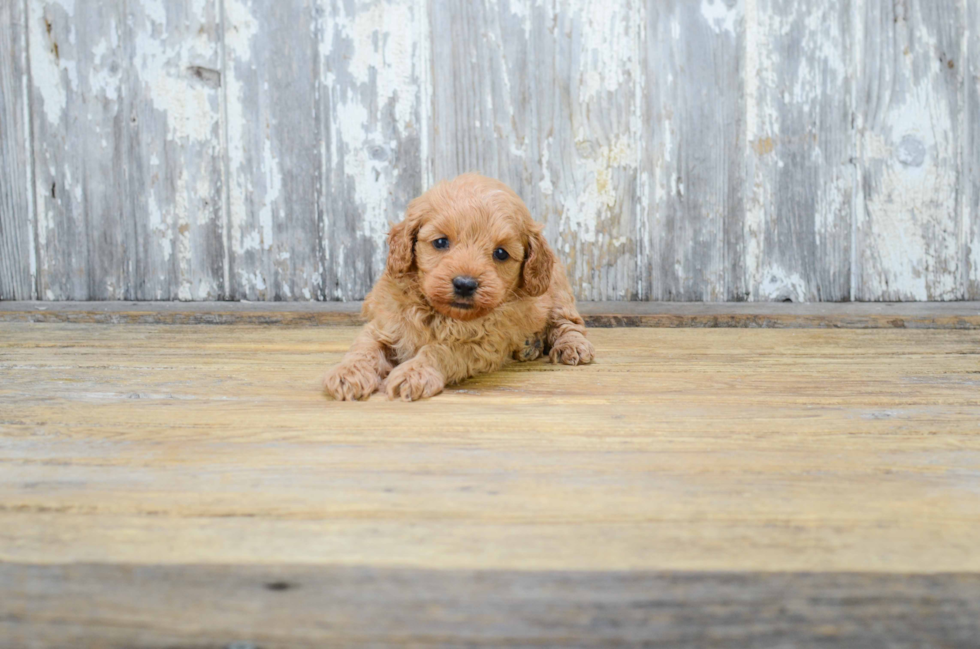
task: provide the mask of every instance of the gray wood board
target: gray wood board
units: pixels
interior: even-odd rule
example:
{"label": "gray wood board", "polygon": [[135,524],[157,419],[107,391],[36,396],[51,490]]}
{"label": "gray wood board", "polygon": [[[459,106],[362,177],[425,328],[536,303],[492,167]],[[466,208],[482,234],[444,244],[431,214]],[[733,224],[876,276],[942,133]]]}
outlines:
{"label": "gray wood board", "polygon": [[969,59],[960,69],[966,84],[967,109],[961,121],[964,125],[964,155],[963,170],[966,193],[964,203],[962,231],[967,238],[963,251],[967,299],[980,299],[980,1],[967,2],[968,24],[975,27],[968,31],[968,41]]}
{"label": "gray wood board", "polygon": [[316,200],[317,155],[315,146],[316,38],[314,9],[311,2],[284,3],[273,0],[224,1],[225,85],[227,124],[229,251],[229,297],[266,300],[312,299],[321,275]]}
{"label": "gray wood board", "polygon": [[637,173],[640,150],[640,34],[643,2],[634,0],[612,3],[586,2],[529,4],[516,0],[500,2],[435,2],[431,4],[431,33],[447,36],[432,38],[432,153],[436,180],[468,171],[480,171],[503,179],[524,198],[535,218],[546,223],[546,235],[567,265],[573,289],[582,299],[637,297],[636,200]]}
{"label": "gray wood board", "polygon": [[429,69],[426,3],[413,0],[373,0],[358,3],[323,0],[317,5],[319,40],[317,97],[316,101],[320,176],[317,213],[323,280],[317,284],[317,299],[362,299],[385,268],[385,239],[390,223],[399,222],[409,201],[423,191],[428,182],[427,154],[422,149],[428,142],[425,133],[429,125],[426,84]]}
{"label": "gray wood board", "polygon": [[52,647],[278,647],[375,646],[506,647],[677,646],[765,648],[778,646],[911,648],[928,646],[973,649],[980,634],[980,576],[971,574],[784,573],[477,571],[356,567],[205,565],[28,565],[0,563],[0,635],[9,646]]}
{"label": "gray wood board", "polygon": [[854,51],[852,0],[822,0],[806,3],[778,0],[762,0],[747,5],[753,12],[746,16],[747,62],[744,78],[747,112],[743,157],[747,162],[745,193],[744,255],[746,296],[755,300],[837,301],[851,298],[851,247],[854,170],[853,92],[850,81],[850,55]]}
{"label": "gray wood board", "polygon": [[34,271],[36,267],[34,236],[33,186],[30,175],[32,170],[28,116],[28,74],[25,7],[20,0],[0,3],[0,300],[18,300],[35,298]]}
{"label": "gray wood board", "polygon": [[855,299],[914,300],[962,299],[965,294],[960,219],[964,190],[970,185],[961,167],[964,142],[961,123],[964,100],[963,75],[957,66],[963,66],[966,3],[956,0],[911,0],[893,3],[858,3],[859,35],[855,48],[859,183],[855,211]]}
{"label": "gray wood board", "polygon": [[508,0],[304,0],[288,4],[269,0],[136,0],[122,4],[80,0],[29,0],[4,3],[0,41],[0,178],[0,299],[354,300],[363,298],[383,269],[387,225],[400,219],[408,201],[438,179],[473,169],[502,178],[522,195],[565,263],[577,296],[592,300],[950,300],[980,297],[980,39],[976,1],[912,0],[897,2],[750,0],[571,2]]}
{"label": "gray wood board", "polygon": [[219,123],[219,80],[218,10],[215,1],[113,4],[84,0],[70,2],[37,0],[30,3],[29,28],[36,179],[39,294],[43,299],[214,299],[224,295],[222,280],[221,155]]}
{"label": "gray wood board", "polygon": [[637,298],[660,300],[743,300],[752,296],[745,277],[744,186],[747,150],[744,137],[746,119],[745,76],[752,73],[747,68],[745,18],[741,4],[726,3],[698,4],[680,1],[647,4],[643,59],[642,166],[638,194],[640,207],[636,233],[640,270]]}

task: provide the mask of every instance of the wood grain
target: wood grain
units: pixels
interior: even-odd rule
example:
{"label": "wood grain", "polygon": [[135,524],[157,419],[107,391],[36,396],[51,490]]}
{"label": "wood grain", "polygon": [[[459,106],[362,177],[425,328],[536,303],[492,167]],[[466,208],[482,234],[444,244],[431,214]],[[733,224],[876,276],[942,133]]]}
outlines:
{"label": "wood grain", "polygon": [[639,270],[638,299],[669,300],[741,300],[748,297],[743,278],[744,163],[742,130],[745,122],[744,81],[746,57],[745,18],[741,5],[719,1],[710,3],[673,2],[647,3],[643,58],[642,166],[637,193],[640,215],[633,238],[636,242]]}
{"label": "wood grain", "polygon": [[36,264],[34,244],[34,225],[32,169],[29,128],[28,77],[25,5],[21,2],[5,2],[0,8],[0,179],[0,296],[0,300],[20,300],[36,298],[34,279]]}
{"label": "wood grain", "polygon": [[852,86],[853,20],[852,3],[848,0],[824,0],[803,4],[778,0],[762,0],[745,5],[753,8],[746,18],[747,59],[749,66],[744,75],[747,106],[745,148],[746,170],[744,245],[745,283],[751,299],[800,302],[848,300],[851,296],[850,272],[854,171],[853,90]]}
{"label": "wood grain", "polygon": [[214,299],[224,295],[221,266],[223,256],[220,163],[217,14],[215,2],[131,3],[126,5],[32,0],[29,15],[36,192],[38,208],[39,294],[43,299]]}
{"label": "wood grain", "polygon": [[317,4],[319,37],[319,75],[316,89],[319,133],[320,175],[318,190],[318,213],[322,261],[322,283],[310,288],[318,299],[362,300],[383,270],[386,255],[385,238],[390,224],[401,220],[408,202],[431,184],[428,155],[422,152],[427,141],[429,92],[425,82],[429,70],[426,1],[406,0],[374,0],[356,3],[323,0]]}
{"label": "wood grain", "polygon": [[417,404],[328,402],[315,387],[319,372],[339,359],[358,330],[353,327],[150,326],[0,322],[0,636],[17,647],[294,646],[594,646],[598,644],[772,647],[777,644],[969,647],[977,635],[980,515],[980,331],[593,329],[599,360],[592,366],[568,369],[541,362],[511,365]]}
{"label": "wood grain", "polygon": [[969,185],[960,166],[963,139],[960,116],[964,108],[963,76],[956,66],[964,63],[965,4],[957,0],[911,1],[906,2],[858,4],[861,29],[857,45],[857,119],[860,180],[855,211],[855,300],[944,300],[964,298],[960,220],[964,189]]}
{"label": "wood grain", "polygon": [[6,2],[3,66],[3,148],[2,267],[3,299],[362,300],[384,265],[384,233],[412,198],[438,179],[473,169],[502,178],[523,196],[567,266],[577,297],[592,300],[951,300],[980,298],[980,187],[977,180],[979,110],[975,2],[911,0],[889,4],[820,0],[804,5],[783,0],[566,2],[393,0],[272,2],[268,0],[136,0],[108,5],[88,0]]}
{"label": "wood grain", "polygon": [[227,115],[229,294],[233,299],[270,300],[311,299],[321,281],[321,250],[317,211],[317,179],[319,168],[316,142],[317,47],[315,10],[312,2],[285,3],[272,0],[230,0],[224,3],[225,98]]}
{"label": "wood grain", "polygon": [[[130,97],[130,120],[126,157],[128,213],[123,218],[134,232],[135,284],[129,292],[133,297],[144,300],[210,300],[228,298],[223,263],[226,256],[221,105],[222,93],[220,13],[219,0],[165,2],[146,1],[127,4],[127,51],[134,61],[133,70],[121,97]],[[96,71],[106,62],[94,61]]]}
{"label": "wood grain", "polygon": [[134,252],[136,244],[133,225],[123,221],[129,186],[126,178],[130,117],[122,103],[128,95],[124,89],[130,70],[125,50],[126,24],[123,5],[113,4],[97,11],[96,2],[68,3],[56,1],[32,0],[28,6],[29,51],[32,83],[32,114],[38,254],[38,296],[47,300],[135,297]]}
{"label": "wood grain", "polygon": [[378,399],[352,404],[326,401],[316,387],[317,376],[346,350],[357,328],[198,327],[2,324],[0,401],[0,560],[29,564],[84,562],[123,564],[256,563],[502,570],[592,570],[848,571],[893,573],[978,572],[980,427],[978,331],[902,331],[594,329],[599,362],[583,369],[518,363],[411,407]]}
{"label": "wood grain", "polygon": [[0,564],[0,582],[8,585],[0,607],[0,635],[18,647],[346,647],[351,646],[530,647],[674,647],[678,646],[764,648],[779,646],[891,647],[901,649],[928,646],[972,649],[980,632],[980,576],[943,574],[915,576],[850,573],[623,573],[458,571],[300,566],[192,565],[188,566],[36,565]]}
{"label": "wood grain", "polygon": [[974,27],[967,30],[967,47],[970,59],[960,69],[965,81],[967,108],[963,116],[964,132],[964,182],[966,191],[964,205],[962,231],[966,237],[964,269],[966,274],[966,291],[967,299],[977,299],[980,295],[980,29],[974,26],[980,25],[980,3],[971,2],[967,4],[967,16],[968,24]]}
{"label": "wood grain", "polygon": [[572,287],[582,299],[618,299],[636,297],[635,199],[640,140],[639,88],[641,71],[638,45],[644,3],[632,0],[614,3],[527,3],[516,0],[501,2],[439,2],[431,4],[431,33],[447,36],[432,39],[433,146],[435,178],[439,179],[475,169],[501,178],[522,195],[535,218],[546,223],[546,236],[570,270]]}

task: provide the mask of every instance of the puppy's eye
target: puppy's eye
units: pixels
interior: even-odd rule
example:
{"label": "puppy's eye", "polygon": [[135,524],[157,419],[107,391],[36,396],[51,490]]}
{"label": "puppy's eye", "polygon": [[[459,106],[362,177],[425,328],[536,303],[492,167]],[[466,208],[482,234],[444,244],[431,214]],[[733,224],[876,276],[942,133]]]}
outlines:
{"label": "puppy's eye", "polygon": [[508,252],[503,248],[497,248],[493,254],[494,258],[499,261],[506,261],[510,256]]}
{"label": "puppy's eye", "polygon": [[449,242],[448,238],[442,237],[437,239],[432,242],[433,247],[437,249],[447,249],[449,246]]}

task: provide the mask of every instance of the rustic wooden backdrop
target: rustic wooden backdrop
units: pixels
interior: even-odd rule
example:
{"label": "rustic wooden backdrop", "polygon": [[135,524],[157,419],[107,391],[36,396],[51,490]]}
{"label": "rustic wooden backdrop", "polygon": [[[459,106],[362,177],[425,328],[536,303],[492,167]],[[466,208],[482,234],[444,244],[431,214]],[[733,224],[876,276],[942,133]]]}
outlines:
{"label": "rustic wooden backdrop", "polygon": [[507,181],[524,197],[566,263],[579,298],[659,300],[980,300],[980,0],[96,0],[0,0],[0,299],[348,300],[362,298],[384,265],[384,234],[410,198],[439,178],[476,169]]}

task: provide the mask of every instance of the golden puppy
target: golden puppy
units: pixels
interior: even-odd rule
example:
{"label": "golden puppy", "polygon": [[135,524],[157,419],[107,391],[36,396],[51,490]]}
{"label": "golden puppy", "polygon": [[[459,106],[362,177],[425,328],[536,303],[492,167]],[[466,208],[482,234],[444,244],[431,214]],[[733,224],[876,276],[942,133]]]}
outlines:
{"label": "golden puppy", "polygon": [[403,221],[392,227],[388,237],[389,251],[385,272],[364,301],[363,314],[369,321],[340,364],[328,371],[322,380],[325,392],[339,400],[363,399],[382,389],[389,399],[417,400],[438,394],[445,386],[500,367],[509,356],[525,362],[550,351],[550,361],[573,365],[590,363],[595,357],[564,272],[521,199],[503,183],[473,173],[440,183],[410,203]]}

